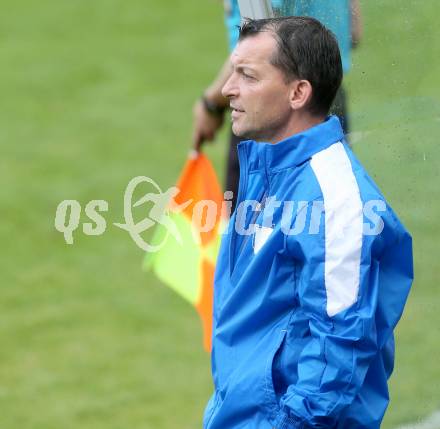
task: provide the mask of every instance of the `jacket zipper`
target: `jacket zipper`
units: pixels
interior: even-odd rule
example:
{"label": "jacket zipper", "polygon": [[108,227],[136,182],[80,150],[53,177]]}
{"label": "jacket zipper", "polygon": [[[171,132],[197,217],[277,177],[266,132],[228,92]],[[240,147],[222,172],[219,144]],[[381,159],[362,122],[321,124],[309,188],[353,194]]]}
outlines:
{"label": "jacket zipper", "polygon": [[[264,202],[267,195],[268,194],[266,190],[264,190],[262,196],[258,199],[259,209],[255,211],[249,223],[249,225],[254,224],[260,214],[264,209],[265,204]],[[237,255],[237,259],[241,254],[244,248],[250,237],[250,235],[248,235],[242,240],[239,251]],[[255,230],[254,233],[255,235]]]}
{"label": "jacket zipper", "polygon": [[231,277],[235,267],[235,252],[236,238],[235,225],[237,214],[237,209],[239,205],[242,201],[244,192],[247,187],[247,168],[246,145],[239,145],[237,149],[238,149],[238,154],[240,171],[239,180],[239,187],[235,209],[233,217],[230,220],[234,222],[231,225],[231,237],[229,251],[229,274]]}

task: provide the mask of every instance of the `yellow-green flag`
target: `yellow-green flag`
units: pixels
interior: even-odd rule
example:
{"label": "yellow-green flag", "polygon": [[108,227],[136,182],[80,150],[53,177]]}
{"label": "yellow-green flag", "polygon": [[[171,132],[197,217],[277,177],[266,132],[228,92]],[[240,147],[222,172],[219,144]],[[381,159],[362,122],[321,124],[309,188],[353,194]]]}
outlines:
{"label": "yellow-green flag", "polygon": [[[177,227],[181,240],[181,244],[171,236],[167,236],[168,232],[163,225],[158,225],[156,229],[153,242],[165,244],[155,253],[147,253],[143,267],[153,270],[160,280],[173,289],[194,306],[200,316],[203,328],[204,348],[209,352],[211,348],[213,300],[213,288],[215,265],[220,239],[220,231],[222,219],[222,209],[223,195],[214,169],[208,158],[202,153],[188,160],[176,185],[180,191],[170,203],[166,214]],[[213,218],[213,211],[200,201],[209,201],[210,208],[217,207]],[[204,207],[202,218],[193,215]],[[205,232],[208,220],[210,215],[209,222],[213,224],[212,228]],[[179,206],[186,207],[180,211]]]}

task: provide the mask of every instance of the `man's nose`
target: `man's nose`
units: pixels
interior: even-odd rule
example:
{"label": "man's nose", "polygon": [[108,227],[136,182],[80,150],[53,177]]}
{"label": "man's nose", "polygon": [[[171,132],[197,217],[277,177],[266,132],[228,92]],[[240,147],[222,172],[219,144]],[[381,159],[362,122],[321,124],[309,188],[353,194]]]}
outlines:
{"label": "man's nose", "polygon": [[236,83],[237,83],[233,72],[224,85],[221,92],[224,97],[229,98],[233,97],[238,95],[238,88]]}

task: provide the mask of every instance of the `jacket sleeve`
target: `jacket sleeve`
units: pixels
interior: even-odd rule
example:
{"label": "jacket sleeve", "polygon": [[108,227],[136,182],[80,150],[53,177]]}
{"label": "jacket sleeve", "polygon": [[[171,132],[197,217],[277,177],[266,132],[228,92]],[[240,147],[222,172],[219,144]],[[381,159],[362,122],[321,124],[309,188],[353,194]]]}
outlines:
{"label": "jacket sleeve", "polygon": [[282,429],[319,428],[333,427],[343,412],[353,401],[362,385],[372,360],[386,343],[402,313],[412,280],[412,263],[411,238],[388,206],[383,216],[382,231],[365,234],[364,215],[348,208],[343,223],[338,222],[338,207],[336,211],[330,208],[322,215],[323,225],[317,233],[310,233],[310,228],[297,236],[287,237],[288,249],[300,268],[297,275],[297,291],[300,308],[308,320],[310,336],[298,359],[298,379],[294,385],[290,385],[281,399],[276,428]]}

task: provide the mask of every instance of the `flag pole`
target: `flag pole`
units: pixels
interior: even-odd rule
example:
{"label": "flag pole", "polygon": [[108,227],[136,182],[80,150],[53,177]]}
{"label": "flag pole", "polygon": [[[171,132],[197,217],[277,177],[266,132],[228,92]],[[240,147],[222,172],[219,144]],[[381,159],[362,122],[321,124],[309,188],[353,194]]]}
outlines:
{"label": "flag pole", "polygon": [[239,7],[242,20],[246,18],[255,19],[261,19],[270,18],[274,17],[272,6],[270,0],[238,0]]}

